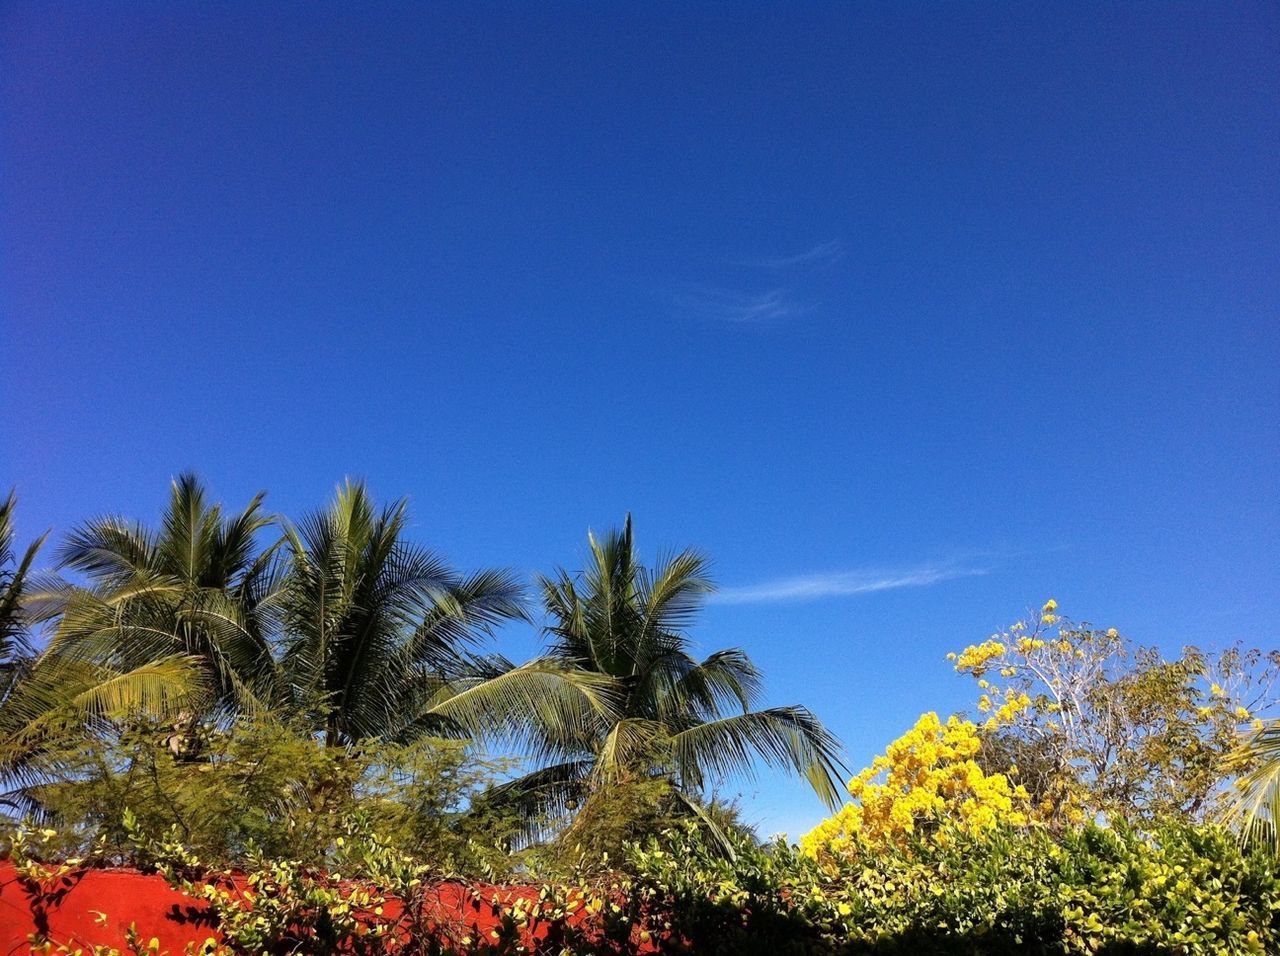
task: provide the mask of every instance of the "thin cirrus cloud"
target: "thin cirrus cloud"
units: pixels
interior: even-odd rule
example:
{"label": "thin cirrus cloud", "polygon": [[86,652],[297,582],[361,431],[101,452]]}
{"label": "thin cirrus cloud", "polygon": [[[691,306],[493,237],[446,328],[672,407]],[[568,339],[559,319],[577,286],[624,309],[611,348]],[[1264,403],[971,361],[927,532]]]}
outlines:
{"label": "thin cirrus cloud", "polygon": [[796,301],[790,297],[785,289],[772,289],[756,294],[746,294],[720,289],[697,287],[681,293],[676,297],[676,306],[682,311],[706,318],[733,324],[757,324],[787,319],[807,312],[812,307]]}
{"label": "thin cirrus cloud", "polygon": [[[693,286],[676,295],[675,303],[678,311],[729,324],[756,325],[785,320],[810,312],[814,305],[797,300],[787,287],[777,287],[754,293],[708,286]],[[753,260],[738,260],[737,265],[780,272],[810,269],[833,264],[844,256],[843,242],[837,239],[820,243],[798,253]]]}
{"label": "thin cirrus cloud", "polygon": [[[676,309],[680,312],[728,324],[745,325],[761,325],[787,320],[812,311],[815,305],[798,300],[786,286],[779,286],[758,292],[746,292],[730,288],[696,285],[687,288],[675,296]],[[819,243],[798,253],[753,260],[738,260],[736,265],[779,272],[786,271],[803,271],[833,264],[844,256],[844,247],[839,238]]]}
{"label": "thin cirrus cloud", "polygon": [[806,250],[792,255],[772,257],[756,260],[750,263],[758,267],[776,270],[807,266],[829,265],[844,257],[844,244],[838,239],[820,243]]}
{"label": "thin cirrus cloud", "polygon": [[854,596],[904,588],[926,587],[953,579],[989,574],[989,568],[948,565],[925,565],[917,567],[893,570],[873,569],[820,573],[768,580],[754,584],[722,589],[711,595],[711,601],[720,604],[740,604],[812,601],[838,597]]}

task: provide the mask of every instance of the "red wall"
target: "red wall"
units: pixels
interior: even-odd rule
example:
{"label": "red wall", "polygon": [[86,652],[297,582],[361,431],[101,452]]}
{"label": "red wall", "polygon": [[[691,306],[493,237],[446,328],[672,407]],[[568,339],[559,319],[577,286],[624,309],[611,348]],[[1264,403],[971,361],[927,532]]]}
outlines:
{"label": "red wall", "polygon": [[[192,899],[170,887],[162,876],[125,869],[78,869],[49,887],[49,894],[28,886],[19,876],[11,862],[0,862],[0,956],[28,952],[28,939],[37,932],[59,945],[90,947],[96,945],[125,948],[127,930],[132,923],[144,945],[153,937],[160,941],[160,953],[180,956],[189,942],[197,947],[211,936],[217,937],[206,903]],[[479,887],[486,905],[475,906],[470,886],[447,882],[436,889],[436,922],[481,939],[499,922],[489,901],[496,898],[499,910],[519,898],[536,899],[539,891],[530,887]],[[384,916],[398,918],[399,903],[391,900]]]}
{"label": "red wall", "polygon": [[72,946],[106,945],[124,948],[126,928],[133,922],[144,941],[158,936],[164,948],[175,954],[183,952],[188,941],[198,945],[211,935],[207,908],[171,888],[162,877],[125,870],[88,869],[72,873],[51,887],[52,898],[24,885],[10,862],[0,862],[0,954],[26,952],[29,934],[41,932],[56,943]]}

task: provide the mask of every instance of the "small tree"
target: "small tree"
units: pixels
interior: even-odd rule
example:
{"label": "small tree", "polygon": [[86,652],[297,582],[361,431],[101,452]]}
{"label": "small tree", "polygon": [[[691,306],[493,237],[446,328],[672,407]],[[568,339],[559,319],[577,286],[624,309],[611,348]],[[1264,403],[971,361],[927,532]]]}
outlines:
{"label": "small tree", "polygon": [[82,854],[93,849],[110,859],[126,857],[136,836],[165,840],[170,832],[207,862],[239,864],[255,852],[312,866],[336,863],[346,830],[358,820],[386,841],[443,872],[473,872],[485,867],[502,870],[509,862],[497,845],[524,822],[485,805],[479,796],[511,768],[511,761],[484,758],[461,741],[421,738],[404,746],[371,741],[358,748],[325,746],[306,723],[289,724],[263,715],[241,717],[224,728],[204,728],[200,759],[184,759],[169,747],[167,722],[134,720],[124,732],[84,741],[78,749],[63,753],[57,777],[33,790],[46,821],[58,825],[66,852]]}
{"label": "small tree", "polygon": [[1043,813],[1061,822],[1096,813],[1148,820],[1160,817],[1202,819],[1223,807],[1232,771],[1228,759],[1237,746],[1239,733],[1277,702],[1273,690],[1280,671],[1280,652],[1265,653],[1237,645],[1215,654],[1187,646],[1176,659],[1166,660],[1156,648],[1135,645],[1114,628],[1100,629],[1064,619],[1051,599],[1031,621],[1019,622],[986,641],[949,656],[958,672],[975,678],[980,690],[976,709],[985,716],[985,765],[1018,768],[1020,781],[1034,794]]}

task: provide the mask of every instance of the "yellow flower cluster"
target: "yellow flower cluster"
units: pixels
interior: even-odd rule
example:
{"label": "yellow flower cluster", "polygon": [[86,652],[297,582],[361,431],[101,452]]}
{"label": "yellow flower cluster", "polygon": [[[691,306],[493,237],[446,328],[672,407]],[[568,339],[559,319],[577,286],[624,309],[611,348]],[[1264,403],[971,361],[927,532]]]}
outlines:
{"label": "yellow flower cluster", "polygon": [[1021,712],[1031,706],[1031,698],[1024,692],[1013,689],[1006,689],[1001,697],[993,697],[987,693],[980,697],[978,704],[980,710],[990,714],[984,726],[988,729],[993,729],[1008,723]]}
{"label": "yellow flower cluster", "polygon": [[[1074,641],[1082,635],[1068,628],[1057,613],[1058,603],[1051,598],[1042,606],[1039,621],[1030,630],[1027,622],[1020,622],[980,644],[967,647],[962,652],[947,654],[957,673],[974,676],[982,693],[977,702],[978,711],[988,715],[983,728],[990,730],[1009,724],[1022,714],[1033,710],[1033,699],[1024,691],[1032,674],[1039,678],[1045,673],[1056,672],[1085,657],[1085,649]],[[997,687],[986,678],[998,674],[999,678],[1010,681],[1016,686]],[[1051,712],[1058,710],[1056,703],[1043,701],[1036,707]],[[1107,632],[1108,639],[1119,635],[1113,629]]]}
{"label": "yellow flower cluster", "polygon": [[979,677],[984,672],[990,661],[1000,657],[1008,651],[1005,644],[994,638],[978,645],[972,645],[966,648],[958,655],[954,653],[948,654],[948,659],[955,662],[956,671],[967,671]]}
{"label": "yellow flower cluster", "polygon": [[934,836],[944,821],[963,833],[984,833],[1002,823],[1020,826],[1028,824],[1028,795],[1022,787],[1014,785],[1005,774],[985,774],[975,759],[980,747],[979,727],[952,715],[944,724],[933,712],[924,714],[910,731],[888,746],[885,752],[848,784],[854,800],[801,839],[801,848],[815,857],[840,856],[855,853],[858,846],[904,845],[913,835]]}
{"label": "yellow flower cluster", "polygon": [[[1017,674],[1017,664],[1006,655],[1015,654],[1025,657],[1049,646],[1067,655],[1076,651],[1063,633],[1057,641],[1047,641],[1039,627],[1034,634],[1026,634],[1027,626],[1023,621],[1010,627],[1008,634],[996,635],[981,644],[968,646],[959,654],[949,653],[946,658],[954,663],[957,672],[971,674],[976,677],[981,677],[994,665],[999,665],[1001,676],[1009,677]],[[1042,606],[1040,625],[1050,625],[1060,620],[1056,612],[1058,605],[1055,600],[1051,599]],[[1107,635],[1114,637],[1114,632]]]}

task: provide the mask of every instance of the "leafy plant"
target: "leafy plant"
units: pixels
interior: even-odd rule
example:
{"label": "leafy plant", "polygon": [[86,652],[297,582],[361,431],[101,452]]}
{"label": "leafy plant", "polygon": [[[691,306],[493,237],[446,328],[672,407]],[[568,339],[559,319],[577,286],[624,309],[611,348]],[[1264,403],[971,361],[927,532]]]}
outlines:
{"label": "leafy plant", "polygon": [[337,864],[350,820],[360,818],[372,829],[440,872],[473,873],[487,866],[506,872],[516,865],[503,845],[523,822],[483,803],[482,794],[509,770],[509,761],[484,758],[459,741],[423,738],[407,745],[368,743],[359,749],[327,747],[303,728],[262,717],[243,717],[228,726],[205,728],[200,759],[184,759],[170,752],[165,723],[136,721],[121,735],[86,742],[67,760],[62,780],[37,787],[36,794],[49,819],[59,824],[65,852],[83,854],[92,850],[107,859],[125,859],[139,835],[155,840],[169,833],[203,858],[218,863],[241,863],[250,856],[293,860],[315,867]]}
{"label": "leafy plant", "polygon": [[765,847],[741,845],[732,860],[708,847],[698,834],[678,835],[668,847],[655,840],[635,852],[636,892],[648,901],[665,949],[675,952],[719,953],[890,954],[927,953],[1023,954],[1176,953],[1185,956],[1271,953],[1280,942],[1280,870],[1274,857],[1241,851],[1230,833],[1214,826],[1179,824],[1158,827],[1147,836],[1125,826],[1106,828],[1091,824],[1055,835],[1044,828],[951,834],[949,838],[834,857],[837,867],[824,866],[780,843]]}

